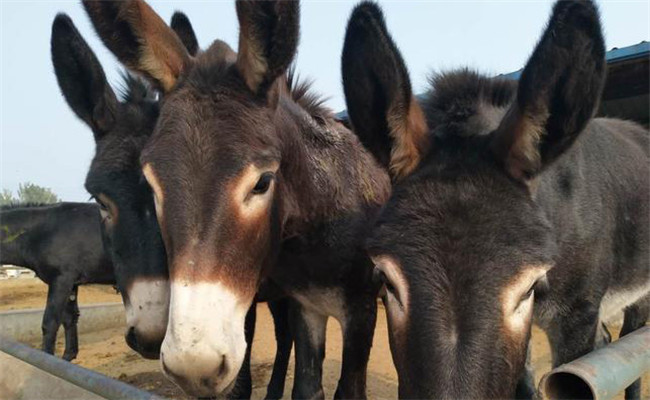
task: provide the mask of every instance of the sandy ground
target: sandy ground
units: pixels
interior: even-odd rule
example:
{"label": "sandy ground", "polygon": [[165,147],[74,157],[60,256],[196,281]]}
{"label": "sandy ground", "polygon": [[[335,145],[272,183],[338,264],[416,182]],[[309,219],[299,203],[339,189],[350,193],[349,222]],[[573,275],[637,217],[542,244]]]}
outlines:
{"label": "sandy ground", "polygon": [[[128,348],[123,338],[123,326],[81,335],[79,356],[75,363],[164,396],[176,398],[186,398],[179,389],[165,378],[159,370],[157,361],[144,359]],[[386,320],[383,309],[380,309],[368,371],[368,396],[372,399],[393,399],[397,397],[397,376],[393,366],[388,343]],[[256,334],[254,343],[252,368],[254,389],[253,398],[260,399],[264,397],[267,383],[270,378],[275,351],[274,330],[271,316],[266,305],[260,304],[258,308]],[[47,287],[36,279],[0,280],[0,310],[44,307]],[[339,324],[331,318],[328,324],[326,355],[323,380],[326,398],[332,398],[335,390],[341,367],[341,336]],[[534,327],[532,359],[538,381],[550,368],[550,358],[548,344],[544,333]],[[121,300],[111,287],[93,286],[80,287],[79,300],[81,304],[88,304]],[[293,359],[289,368],[284,398],[289,398],[293,381]],[[645,383],[643,397],[650,400],[650,384]],[[60,353],[64,347],[61,332],[56,346]],[[33,341],[30,345],[37,346],[40,341]],[[645,382],[649,382],[650,377],[648,373],[645,377]]]}
{"label": "sandy ground", "polygon": [[[43,282],[36,278],[20,279],[9,279],[0,281],[0,311],[35,308],[44,308],[47,297],[47,287]],[[78,296],[80,305],[109,302],[122,302],[121,297],[110,285],[84,285],[79,287],[79,291]]]}

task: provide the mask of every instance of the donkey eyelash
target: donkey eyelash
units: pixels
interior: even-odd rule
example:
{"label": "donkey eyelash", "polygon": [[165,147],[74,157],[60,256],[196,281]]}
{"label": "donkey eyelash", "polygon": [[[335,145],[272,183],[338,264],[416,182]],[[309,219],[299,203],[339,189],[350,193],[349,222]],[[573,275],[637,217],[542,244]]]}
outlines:
{"label": "donkey eyelash", "polygon": [[524,293],[520,299],[520,303],[527,300],[532,296],[535,291],[535,289],[536,283],[535,283]]}

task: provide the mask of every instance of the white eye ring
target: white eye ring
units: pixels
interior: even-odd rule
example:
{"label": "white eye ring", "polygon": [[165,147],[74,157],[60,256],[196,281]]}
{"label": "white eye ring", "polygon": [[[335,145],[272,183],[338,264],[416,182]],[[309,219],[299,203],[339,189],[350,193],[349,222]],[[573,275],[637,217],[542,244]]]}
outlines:
{"label": "white eye ring", "polygon": [[386,299],[398,305],[401,310],[406,310],[408,307],[408,285],[401,271],[401,268],[396,260],[389,256],[385,255],[372,257],[373,262],[375,265],[375,278],[381,282]]}
{"label": "white eye ring", "polygon": [[155,191],[152,190],[152,194],[154,203],[154,208],[156,212],[156,213],[159,217],[162,213],[162,211],[160,208],[160,202],[157,195]]}

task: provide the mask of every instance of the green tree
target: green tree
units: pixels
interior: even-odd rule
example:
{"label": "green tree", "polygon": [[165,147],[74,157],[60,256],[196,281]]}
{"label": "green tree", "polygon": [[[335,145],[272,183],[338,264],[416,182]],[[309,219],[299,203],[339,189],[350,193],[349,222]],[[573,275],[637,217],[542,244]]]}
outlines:
{"label": "green tree", "polygon": [[11,191],[7,189],[3,189],[0,193],[0,206],[8,205],[13,203],[17,201],[13,196],[13,195]]}
{"label": "green tree", "polygon": [[18,198],[19,203],[42,203],[46,204],[53,203],[61,201],[56,194],[49,188],[42,187],[28,182],[26,183],[19,184],[19,188],[17,192]]}

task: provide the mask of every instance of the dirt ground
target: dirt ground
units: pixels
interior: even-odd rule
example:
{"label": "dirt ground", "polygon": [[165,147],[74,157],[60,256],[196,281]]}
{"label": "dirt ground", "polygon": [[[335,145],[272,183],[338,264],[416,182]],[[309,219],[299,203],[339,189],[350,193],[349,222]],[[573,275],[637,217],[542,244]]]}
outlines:
{"label": "dirt ground", "polygon": [[[47,297],[47,287],[43,282],[36,278],[20,279],[9,279],[0,281],[0,311],[35,308],[44,308]],[[84,285],[79,287],[79,291],[78,296],[80,305],[110,302],[122,302],[121,297],[111,286],[105,285]]]}
{"label": "dirt ground", "polygon": [[[79,355],[74,363],[118,379],[163,396],[182,399],[186,398],[178,388],[164,377],[159,369],[158,361],[144,359],[128,348],[123,338],[124,326],[81,335]],[[368,371],[368,396],[372,399],[395,399],[397,395],[397,375],[392,363],[388,341],[386,319],[382,308],[380,308]],[[255,340],[253,346],[252,364],[254,399],[263,399],[266,392],[266,385],[270,378],[275,351],[273,321],[266,305],[260,304],[258,308]],[[0,310],[6,310],[43,307],[45,303],[47,287],[35,278],[0,281]],[[326,359],[324,365],[324,377],[325,398],[333,398],[341,366],[341,335],[338,323],[330,318],[327,331]],[[539,329],[534,328],[532,358],[538,381],[550,368],[550,357],[547,339]],[[80,287],[79,298],[80,304],[87,304],[120,301],[120,296],[109,286],[90,285]],[[284,398],[289,398],[293,384],[293,359],[288,372]],[[647,373],[645,377],[643,398],[650,399],[650,387]],[[64,347],[61,332],[56,346],[60,353]],[[36,347],[41,340],[36,340],[29,344]],[[618,328],[614,329],[618,333]]]}

